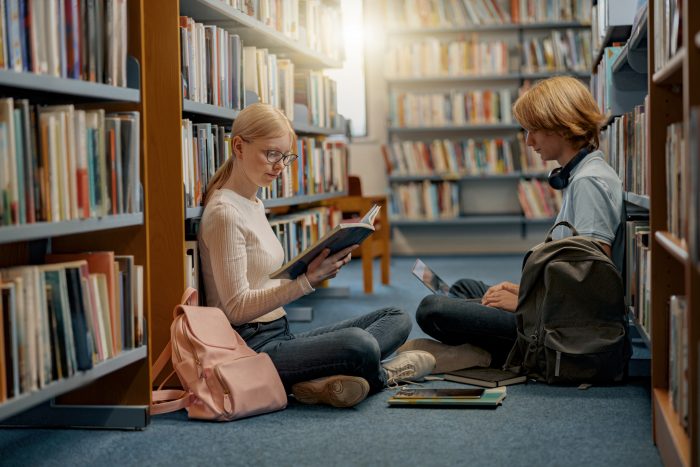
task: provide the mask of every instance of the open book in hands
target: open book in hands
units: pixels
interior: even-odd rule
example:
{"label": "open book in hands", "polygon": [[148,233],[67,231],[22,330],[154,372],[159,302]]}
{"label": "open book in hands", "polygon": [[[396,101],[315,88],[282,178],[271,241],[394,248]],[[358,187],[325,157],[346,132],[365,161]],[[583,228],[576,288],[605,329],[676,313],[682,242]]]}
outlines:
{"label": "open book in hands", "polygon": [[270,275],[270,279],[294,279],[298,276],[306,272],[309,264],[326,248],[330,250],[330,256],[352,245],[359,244],[375,231],[373,224],[381,206],[375,204],[365,215],[360,221],[351,223],[343,223],[339,224],[314,244],[285,264],[279,269]]}

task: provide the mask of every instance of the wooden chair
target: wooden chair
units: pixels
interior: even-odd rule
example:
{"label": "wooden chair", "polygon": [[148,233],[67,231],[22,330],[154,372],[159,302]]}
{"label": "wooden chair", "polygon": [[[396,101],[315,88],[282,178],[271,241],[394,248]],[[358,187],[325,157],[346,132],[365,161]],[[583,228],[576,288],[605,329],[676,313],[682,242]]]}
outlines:
{"label": "wooden chair", "polygon": [[377,256],[381,256],[381,282],[387,286],[390,282],[390,228],[388,212],[388,201],[386,195],[372,196],[363,196],[359,177],[350,175],[348,196],[343,197],[332,200],[331,204],[341,211],[344,219],[361,217],[375,204],[379,204],[381,209],[375,221],[375,233],[365,240],[358,249],[353,252],[353,257],[360,256],[362,261],[364,293],[373,293],[373,261]]}

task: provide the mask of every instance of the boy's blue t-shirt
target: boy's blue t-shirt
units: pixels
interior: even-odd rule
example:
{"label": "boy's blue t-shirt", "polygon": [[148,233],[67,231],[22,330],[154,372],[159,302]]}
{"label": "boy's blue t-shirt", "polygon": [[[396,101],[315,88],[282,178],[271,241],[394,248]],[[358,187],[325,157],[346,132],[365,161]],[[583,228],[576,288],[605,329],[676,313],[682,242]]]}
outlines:
{"label": "boy's blue t-shirt", "polygon": [[[569,185],[562,192],[562,206],[555,222],[568,221],[575,227],[580,235],[593,238],[611,246],[612,252],[612,259],[618,270],[622,273],[624,258],[624,229],[625,225],[623,191],[622,183],[616,173],[603,158],[603,154],[599,149],[587,155],[571,172]],[[553,234],[553,239],[557,240],[572,235],[570,229],[563,227],[558,227]]]}

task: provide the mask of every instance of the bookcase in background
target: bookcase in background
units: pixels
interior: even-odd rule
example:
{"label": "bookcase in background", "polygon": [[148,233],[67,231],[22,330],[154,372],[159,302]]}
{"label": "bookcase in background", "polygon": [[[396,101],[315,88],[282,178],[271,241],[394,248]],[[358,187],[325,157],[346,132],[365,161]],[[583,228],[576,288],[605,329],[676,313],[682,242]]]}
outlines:
{"label": "bookcase in background", "polygon": [[584,80],[590,76],[590,2],[566,0],[551,3],[526,1],[477,0],[468,2],[433,0],[429,10],[417,8],[412,2],[386,1],[388,18],[386,76],[389,92],[388,140],[385,156],[392,196],[392,225],[408,234],[421,226],[426,234],[429,226],[467,226],[471,229],[484,227],[519,232],[523,239],[532,231],[542,234],[559,210],[560,195],[551,191],[544,180],[549,169],[525,144],[521,128],[512,118],[511,107],[521,89],[536,80],[559,74],[569,74]]}
{"label": "bookcase in background", "polygon": [[[697,261],[689,252],[697,252],[697,211],[689,207],[698,205],[698,147],[697,108],[700,103],[700,90],[697,85],[700,74],[700,50],[697,44],[697,35],[700,31],[700,4],[692,1],[648,0],[649,74],[648,134],[651,248],[651,309],[652,387],[654,439],[665,465],[699,465],[700,429],[698,416],[700,391],[698,360],[700,337],[700,274]],[[679,301],[675,297],[685,297],[685,313],[679,315],[671,305]],[[682,164],[679,172],[671,162],[674,158]],[[680,200],[672,195],[681,187]],[[673,144],[679,135],[684,144]],[[680,220],[677,229],[673,225],[677,216]]]}
{"label": "bookcase in background", "polygon": [[[19,17],[40,15],[49,26],[43,32],[46,36],[43,40],[39,30],[25,28],[38,22],[29,22],[21,26],[15,22],[6,32],[13,37],[4,43],[2,52],[4,63],[9,69],[0,70],[0,92],[2,96],[28,100],[37,105],[74,105],[76,109],[104,109],[109,112],[138,112],[140,121],[138,129],[142,136],[147,133],[145,97],[147,93],[139,63],[144,63],[143,20],[143,2],[139,0],[104,2],[107,10],[79,10],[79,2],[33,3],[34,9],[27,9],[28,2],[5,2],[9,12]],[[71,192],[72,182],[56,193],[63,200],[78,198],[84,209],[77,211],[68,204],[51,212],[49,217],[20,216],[18,224],[13,213],[0,230],[0,267],[43,264],[45,254],[93,251],[108,251],[133,257],[136,264],[144,265],[143,290],[145,300],[144,321],[149,322],[148,294],[149,274],[148,220],[142,213],[148,210],[148,200],[139,195],[150,187],[140,180],[147,181],[148,161],[146,145],[139,143],[132,168],[139,169],[143,178],[133,173],[130,207],[124,192],[125,205],[118,209],[116,201],[106,210],[95,204],[88,205],[85,191]],[[3,424],[129,428],[144,428],[149,421],[150,381],[146,344],[133,349],[124,350],[86,370],[82,370],[0,403],[0,419]],[[123,8],[129,29],[110,28],[107,20],[84,22],[85,27],[97,27],[98,23],[109,30],[85,32],[86,37],[104,36],[108,47],[123,48],[121,53],[132,57],[127,61],[106,61],[105,44],[101,39],[80,41],[68,24],[77,21],[75,13],[104,19],[115,11],[110,7]],[[69,107],[62,107],[61,112],[74,112]],[[28,313],[38,313],[40,308],[31,308]],[[66,21],[59,21],[57,15],[65,15]],[[77,56],[80,49],[84,52],[80,61]],[[0,343],[4,343],[4,336],[0,334]],[[47,10],[36,9],[39,4]],[[82,73],[78,63],[84,64]]]}
{"label": "bookcase in background", "polygon": [[[327,140],[326,135],[345,134],[345,126],[341,116],[324,116],[310,96],[308,108],[298,104],[298,98],[292,108],[282,96],[277,101],[264,82],[284,75],[260,71],[268,67],[279,70],[292,62],[295,71],[318,83],[325,82],[316,72],[325,68],[340,66],[343,55],[332,33],[335,23],[333,9],[340,8],[336,1],[304,0],[286,0],[282,9],[254,9],[244,11],[244,2],[216,0],[149,0],[145,5],[145,47],[149,59],[146,65],[145,80],[153,91],[146,96],[146,103],[159,111],[149,115],[149,135],[147,142],[152,165],[149,173],[151,209],[146,215],[150,224],[152,284],[151,305],[153,311],[150,329],[151,346],[158,351],[168,342],[172,308],[178,303],[185,286],[193,277],[190,265],[194,262],[186,254],[186,223],[192,226],[203,211],[196,198],[183,189],[188,182],[183,172],[183,149],[187,143],[177,136],[182,134],[183,118],[195,124],[217,124],[227,133],[241,106],[262,99],[279,106],[294,117],[293,126],[305,148],[314,147],[321,151],[335,151],[340,143]],[[207,93],[191,93],[183,100],[183,90],[192,91],[193,80],[183,87],[182,74],[185,52],[180,46],[182,38],[180,26],[191,20],[181,21],[180,17],[189,17],[194,23],[221,28],[231,37],[236,36],[243,48],[254,46],[263,60],[255,63],[260,81],[248,80],[243,60],[241,100],[228,105],[219,100],[214,102]],[[346,194],[347,155],[342,149],[342,164],[334,164],[331,172],[317,173],[314,179],[320,183],[291,190],[282,186],[263,192],[265,206],[274,213],[292,212]],[[295,171],[300,168],[301,160],[289,167],[289,180],[299,184],[307,178]],[[296,25],[285,17],[285,13],[297,7],[304,10]],[[323,84],[327,92],[324,104],[333,100],[333,90]],[[293,91],[281,86],[280,93],[307,92],[297,86]],[[275,2],[255,2],[257,6],[274,6]],[[204,178],[199,180],[202,187],[207,182]],[[324,184],[328,179],[336,182]]]}

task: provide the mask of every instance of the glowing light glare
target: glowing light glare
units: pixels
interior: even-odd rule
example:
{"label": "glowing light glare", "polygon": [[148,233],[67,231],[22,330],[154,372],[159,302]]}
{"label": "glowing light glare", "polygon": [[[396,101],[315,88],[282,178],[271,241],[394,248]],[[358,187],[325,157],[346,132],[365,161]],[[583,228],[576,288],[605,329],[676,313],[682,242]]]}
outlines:
{"label": "glowing light glare", "polygon": [[366,135],[366,104],[365,87],[364,42],[366,38],[366,32],[363,17],[363,0],[342,0],[341,7],[343,26],[343,36],[345,51],[345,56],[342,68],[325,70],[325,74],[337,81],[337,98],[338,112],[351,120],[351,131],[354,136]]}

